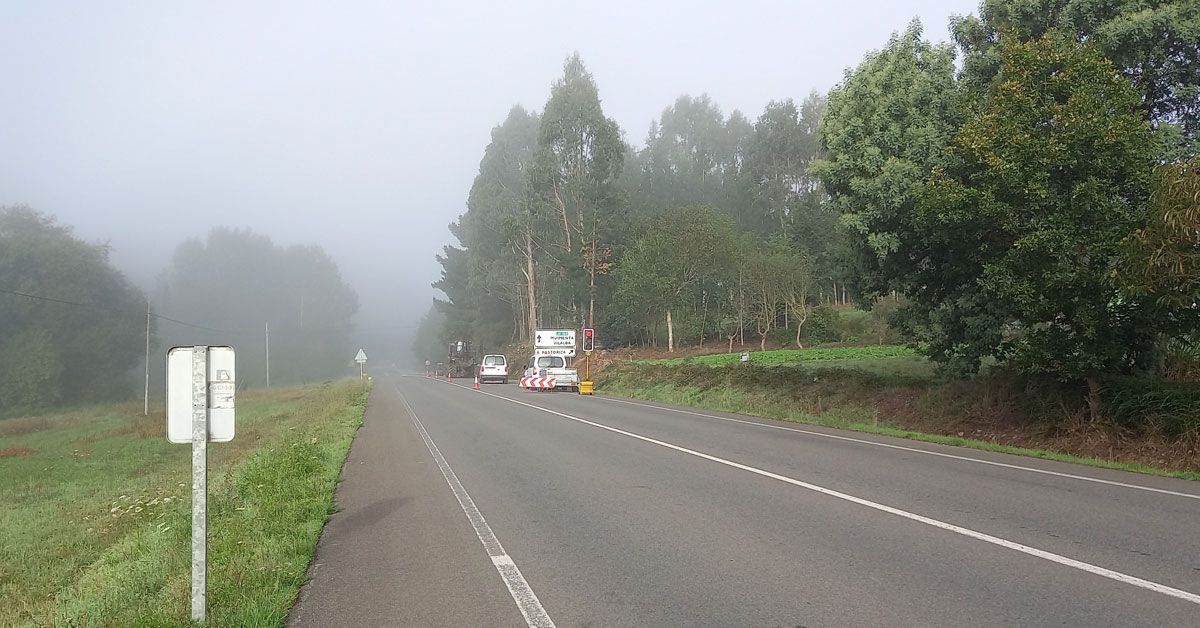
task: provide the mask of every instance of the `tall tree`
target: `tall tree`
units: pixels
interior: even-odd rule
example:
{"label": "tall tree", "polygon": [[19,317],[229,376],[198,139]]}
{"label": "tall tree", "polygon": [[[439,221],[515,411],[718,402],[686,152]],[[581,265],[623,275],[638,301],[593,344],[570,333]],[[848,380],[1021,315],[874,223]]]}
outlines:
{"label": "tall tree", "polygon": [[771,101],[758,120],[746,149],[745,174],[752,197],[752,207],[763,222],[757,227],[764,232],[784,230],[801,193],[810,190],[811,181],[807,176],[808,161],[816,154],[806,150],[804,134],[800,127],[799,110],[791,99],[781,101]]}
{"label": "tall tree", "polygon": [[673,352],[675,347],[675,319],[680,310],[694,302],[696,296],[709,292],[717,294],[733,263],[736,244],[735,226],[731,218],[712,208],[702,206],[691,208],[672,208],[655,218],[622,259],[618,271],[617,298],[626,308],[649,312],[655,311],[666,320],[668,351]]}
{"label": "tall tree", "polygon": [[530,212],[528,185],[537,139],[539,117],[515,105],[501,125],[494,128],[468,197],[467,210],[452,229],[467,251],[464,285],[470,301],[456,306],[472,311],[472,340],[490,346],[497,346],[510,339],[527,340],[537,326],[538,293],[537,288],[537,258],[538,242],[542,237],[540,221]]}
{"label": "tall tree", "polygon": [[688,206],[711,202],[720,196],[727,171],[731,164],[733,147],[726,137],[727,133],[723,114],[718,106],[706,95],[695,98],[685,95],[679,97],[674,104],[664,110],[659,121],[653,123],[642,154],[644,174],[638,200],[648,213],[670,208]]}
{"label": "tall tree", "polygon": [[828,94],[828,106],[820,125],[825,157],[814,162],[812,170],[820,179],[850,238],[847,255],[859,293],[869,298],[896,290],[903,292],[915,287],[911,280],[918,259],[906,247],[912,243],[912,216],[921,187],[934,165],[944,160],[945,150],[961,118],[955,107],[954,54],[950,46],[935,46],[923,39],[921,25],[915,19],[903,33],[894,34],[882,50],[871,54]]}
{"label": "tall tree", "polygon": [[984,100],[975,105],[952,142],[950,163],[935,168],[903,246],[916,260],[909,278],[911,305],[907,310],[924,324],[934,358],[975,370],[983,356],[995,355],[1028,372],[1088,382],[1092,416],[1099,414],[1099,375],[1127,371],[1146,358],[1156,327],[1143,303],[1126,295],[1115,278],[1123,240],[1144,223],[1152,142],[1137,93],[1096,47],[1053,32],[1029,43],[1008,39],[1000,47],[1000,69]]}
{"label": "tall tree", "polygon": [[442,359],[446,353],[447,341],[443,334],[444,320],[444,315],[436,304],[432,303],[420,320],[414,333],[412,343],[410,347],[414,364],[422,367],[427,360],[434,365]]}
{"label": "tall tree", "polygon": [[336,262],[319,247],[310,245],[278,247],[268,237],[246,230],[215,228],[203,239],[191,239],[179,244],[167,268],[158,277],[155,302],[163,311],[209,329],[164,327],[163,338],[170,344],[238,344],[239,381],[256,386],[266,381],[266,325],[270,328],[270,383],[308,383],[343,374],[354,349],[349,341],[358,304],[356,293],[342,278]]}
{"label": "tall tree", "polygon": [[[611,265],[613,233],[620,229],[619,216],[623,206],[616,181],[621,172],[626,149],[617,123],[604,115],[595,81],[577,53],[566,61],[562,78],[554,82],[540,123],[535,165],[530,178],[531,201],[535,203],[535,208],[561,222],[562,229],[556,242],[560,284],[569,291],[564,296],[571,314],[580,321],[594,326],[597,277],[606,274]],[[580,311],[580,300],[587,300],[586,310]]]}
{"label": "tall tree", "polygon": [[[107,245],[87,243],[75,237],[70,229],[51,217],[24,206],[0,207],[0,290],[0,329],[0,415],[57,404],[119,399],[133,392],[131,372],[143,359],[146,297],[109,263]],[[43,298],[22,296],[10,293],[19,292]]]}
{"label": "tall tree", "polygon": [[1131,235],[1126,242],[1126,261],[1121,273],[1124,282],[1135,294],[1151,298],[1160,312],[1162,322],[1175,329],[1165,331],[1179,333],[1200,331],[1200,277],[1200,159],[1184,163],[1159,165],[1152,179],[1150,213],[1147,224]]}
{"label": "tall tree", "polygon": [[1160,158],[1171,158],[1181,152],[1195,154],[1195,141],[1200,128],[1200,3],[1189,0],[982,0],[979,15],[955,18],[951,24],[953,37],[964,53],[963,77],[966,82],[981,91],[998,75],[1001,59],[998,44],[1009,38],[1034,41],[1052,30],[1078,41],[1091,43],[1120,70],[1136,89],[1144,109],[1156,127]]}

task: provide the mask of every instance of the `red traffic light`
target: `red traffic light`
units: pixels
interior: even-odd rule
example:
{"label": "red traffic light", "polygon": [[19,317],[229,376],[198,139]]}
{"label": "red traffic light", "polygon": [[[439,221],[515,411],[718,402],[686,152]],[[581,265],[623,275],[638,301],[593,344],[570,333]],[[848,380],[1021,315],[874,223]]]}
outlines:
{"label": "red traffic light", "polygon": [[594,330],[589,328],[585,328],[587,329],[584,329],[584,333],[585,337],[592,337],[594,333]]}

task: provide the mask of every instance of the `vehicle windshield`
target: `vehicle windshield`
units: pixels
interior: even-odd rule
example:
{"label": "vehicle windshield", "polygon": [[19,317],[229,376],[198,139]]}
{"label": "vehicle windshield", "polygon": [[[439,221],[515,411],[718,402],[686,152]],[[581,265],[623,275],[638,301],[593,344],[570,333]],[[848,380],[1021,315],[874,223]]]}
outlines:
{"label": "vehicle windshield", "polygon": [[536,363],[537,368],[563,368],[565,365],[565,361],[563,357],[559,356],[538,356]]}
{"label": "vehicle windshield", "polygon": [[506,360],[504,356],[498,355],[490,355],[484,357],[483,364],[486,366],[502,366],[506,365]]}

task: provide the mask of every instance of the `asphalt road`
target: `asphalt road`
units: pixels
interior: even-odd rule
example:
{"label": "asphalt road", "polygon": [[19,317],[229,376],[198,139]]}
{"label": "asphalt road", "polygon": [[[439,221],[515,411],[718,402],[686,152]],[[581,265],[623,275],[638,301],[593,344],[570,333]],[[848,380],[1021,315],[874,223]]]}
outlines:
{"label": "asphalt road", "polygon": [[1200,626],[1200,484],[700,411],[564,393],[532,393],[510,386],[488,385],[476,393],[466,384],[393,374],[377,378],[363,428],[353,445],[338,493],[339,512],[328,523],[314,562],[313,575],[289,621],[299,626]]}

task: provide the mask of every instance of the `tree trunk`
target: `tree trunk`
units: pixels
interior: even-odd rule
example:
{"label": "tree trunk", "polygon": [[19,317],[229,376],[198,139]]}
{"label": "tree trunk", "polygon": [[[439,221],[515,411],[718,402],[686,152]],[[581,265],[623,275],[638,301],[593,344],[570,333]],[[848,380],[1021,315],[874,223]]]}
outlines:
{"label": "tree trunk", "polygon": [[1087,400],[1090,420],[1094,423],[1098,422],[1101,416],[1101,411],[1100,384],[1096,373],[1092,372],[1087,375],[1086,381],[1088,389]]}
{"label": "tree trunk", "polygon": [[666,313],[666,319],[668,334],[668,352],[670,353],[674,351],[673,336],[673,328],[672,313],[669,308]]}
{"label": "tree trunk", "polygon": [[736,336],[736,333],[731,333],[728,338],[728,353],[732,353],[733,342]]}
{"label": "tree trunk", "polygon": [[564,233],[566,248],[568,253],[572,252],[571,228],[565,202],[560,193],[557,182],[554,182],[553,187],[556,203],[559,207],[564,223]]}
{"label": "tree trunk", "polygon": [[533,241],[531,228],[527,228],[525,234],[525,257],[526,265],[525,272],[527,289],[525,294],[528,301],[528,327],[529,339],[533,340],[537,327],[537,306],[535,282],[535,274],[533,252]]}
{"label": "tree trunk", "polygon": [[589,266],[589,300],[588,323],[587,327],[594,328],[595,281],[596,273],[596,241],[593,237],[592,248],[592,254]]}
{"label": "tree trunk", "polygon": [[765,331],[761,334],[760,345],[760,351],[765,351],[765,342],[767,335],[767,331]]}
{"label": "tree trunk", "polygon": [[802,328],[809,315],[809,311],[806,305],[801,307],[801,310],[797,313],[798,317],[797,324],[795,342],[797,347],[802,349],[803,347],[800,340]]}

